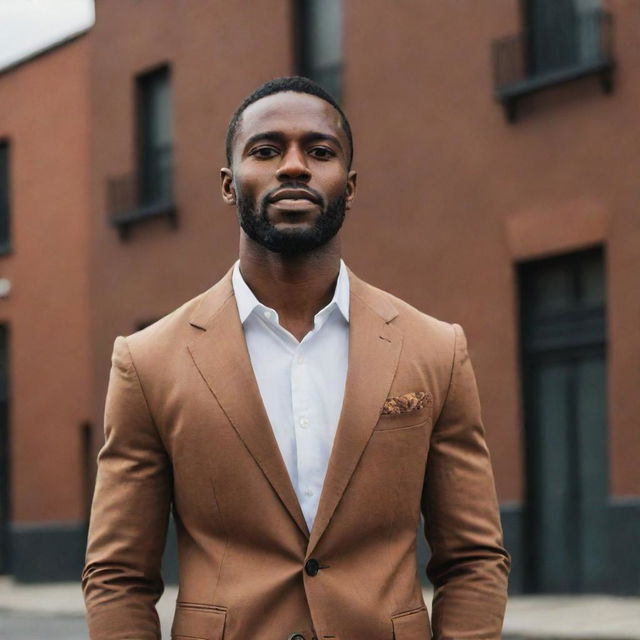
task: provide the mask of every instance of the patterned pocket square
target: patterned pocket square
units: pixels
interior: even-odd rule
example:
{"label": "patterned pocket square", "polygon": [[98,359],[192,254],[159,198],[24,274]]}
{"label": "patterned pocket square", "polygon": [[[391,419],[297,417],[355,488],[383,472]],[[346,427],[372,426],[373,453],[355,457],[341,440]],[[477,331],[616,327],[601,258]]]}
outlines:
{"label": "patterned pocket square", "polygon": [[384,403],[381,415],[398,415],[417,411],[423,408],[428,395],[426,392],[411,392],[400,396],[388,398]]}

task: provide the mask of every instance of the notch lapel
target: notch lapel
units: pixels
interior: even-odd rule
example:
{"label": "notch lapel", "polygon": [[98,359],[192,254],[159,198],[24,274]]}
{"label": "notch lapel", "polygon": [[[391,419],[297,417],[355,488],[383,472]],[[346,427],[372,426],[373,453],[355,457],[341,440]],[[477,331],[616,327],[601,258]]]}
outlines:
{"label": "notch lapel", "polygon": [[329,523],[353,474],[380,415],[397,368],[402,344],[402,331],[388,323],[398,314],[382,293],[361,281],[350,273],[349,350],[348,371],[343,404],[319,504],[309,542],[308,553],[312,552]]}
{"label": "notch lapel", "polygon": [[206,294],[190,321],[192,325],[204,330],[187,346],[196,366],[242,441],[259,466],[274,490],[304,535],[308,538],[309,532],[303,514],[270,424],[253,371],[244,336],[231,283],[231,272]]}

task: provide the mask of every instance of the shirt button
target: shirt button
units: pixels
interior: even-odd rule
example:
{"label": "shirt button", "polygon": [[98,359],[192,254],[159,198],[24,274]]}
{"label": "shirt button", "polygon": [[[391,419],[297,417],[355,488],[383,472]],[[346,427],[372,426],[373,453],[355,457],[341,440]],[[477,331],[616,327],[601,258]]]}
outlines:
{"label": "shirt button", "polygon": [[309,489],[308,489],[304,491],[304,494],[309,497],[313,496],[313,491]]}
{"label": "shirt button", "polygon": [[303,356],[299,356],[297,359],[297,364],[300,365],[304,364],[304,358]]}
{"label": "shirt button", "polygon": [[268,310],[264,310],[266,311],[263,311],[263,316],[268,320],[272,318],[272,312]]}
{"label": "shirt button", "polygon": [[308,426],[309,422],[310,421],[306,418],[301,418],[299,421],[300,426],[304,428],[305,428]]}

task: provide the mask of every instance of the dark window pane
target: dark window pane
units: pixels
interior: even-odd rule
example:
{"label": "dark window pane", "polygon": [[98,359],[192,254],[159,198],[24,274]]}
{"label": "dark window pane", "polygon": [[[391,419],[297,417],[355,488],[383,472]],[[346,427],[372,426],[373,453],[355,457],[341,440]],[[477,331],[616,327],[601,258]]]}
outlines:
{"label": "dark window pane", "polygon": [[171,202],[172,198],[173,136],[172,113],[170,83],[170,76],[168,66],[138,78],[140,161],[140,202],[143,206]]}
{"label": "dark window pane", "polygon": [[598,590],[605,577],[605,569],[602,565],[601,550],[606,547],[607,540],[604,534],[607,526],[606,510],[599,507],[607,501],[608,490],[606,391],[606,365],[603,357],[583,358],[576,363],[576,417],[579,483],[583,489],[579,494],[578,510],[581,527],[577,541],[580,545],[581,556],[584,560],[582,568],[582,580],[585,590],[593,591]]}
{"label": "dark window pane", "polygon": [[531,279],[532,303],[537,313],[543,315],[565,311],[573,306],[573,277],[571,271],[567,269],[565,264],[555,263],[539,267]]}
{"label": "dark window pane", "polygon": [[600,306],[604,303],[605,295],[605,290],[604,271],[602,261],[597,259],[586,260],[582,265],[579,273],[581,301],[585,306]]}
{"label": "dark window pane", "polygon": [[10,198],[9,151],[9,144],[6,142],[0,142],[0,251],[8,249],[10,244]]}
{"label": "dark window pane", "polygon": [[577,65],[593,63],[600,57],[600,0],[527,0],[527,23],[529,39],[529,57],[531,72],[535,74],[542,74]]}
{"label": "dark window pane", "polygon": [[578,61],[583,64],[588,64],[596,62],[601,58],[601,24],[599,19],[601,8],[601,0],[576,0],[577,32],[578,49],[577,54]]}
{"label": "dark window pane", "polygon": [[536,392],[535,425],[530,424],[536,431],[530,439],[536,450],[529,452],[531,456],[530,479],[537,484],[535,489],[539,502],[545,506],[536,510],[537,541],[539,546],[539,580],[549,589],[555,591],[567,591],[574,579],[571,527],[566,524],[571,521],[574,513],[573,496],[571,490],[570,470],[568,466],[572,444],[570,436],[571,412],[570,400],[571,384],[571,367],[565,362],[553,362],[537,366],[531,382]]}
{"label": "dark window pane", "polygon": [[534,268],[525,267],[527,274],[529,305],[538,317],[546,317],[569,311],[580,312],[586,307],[602,307],[605,297],[605,287],[603,257],[601,252],[588,251],[571,259],[555,258],[537,263]]}
{"label": "dark window pane", "polygon": [[341,94],[342,42],[343,30],[342,26],[343,6],[342,0],[302,0],[299,5],[299,14],[298,35],[300,46],[300,73],[314,80],[332,94],[338,100]]}

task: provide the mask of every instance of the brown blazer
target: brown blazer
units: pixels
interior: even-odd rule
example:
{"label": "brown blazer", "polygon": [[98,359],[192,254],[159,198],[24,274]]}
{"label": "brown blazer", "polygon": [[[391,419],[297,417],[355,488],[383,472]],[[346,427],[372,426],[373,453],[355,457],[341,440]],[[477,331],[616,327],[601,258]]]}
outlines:
{"label": "brown blazer", "polygon": [[[505,604],[509,557],[503,547],[492,473],[481,420],[475,381],[461,327],[434,320],[400,300],[361,281],[350,272],[350,352],[344,404],[313,529],[309,532],[270,426],[252,370],[235,302],[230,272],[212,288],[145,330],[115,342],[105,416],[106,442],[100,454],[83,585],[92,640],[156,639],[161,636],[154,606],[162,591],[160,567],[170,507],[177,526],[180,586],[172,633],[175,639],[228,640],[404,640],[499,639]],[[416,569],[416,533],[421,511],[432,555],[426,571],[435,587],[432,621],[428,617]]]}

